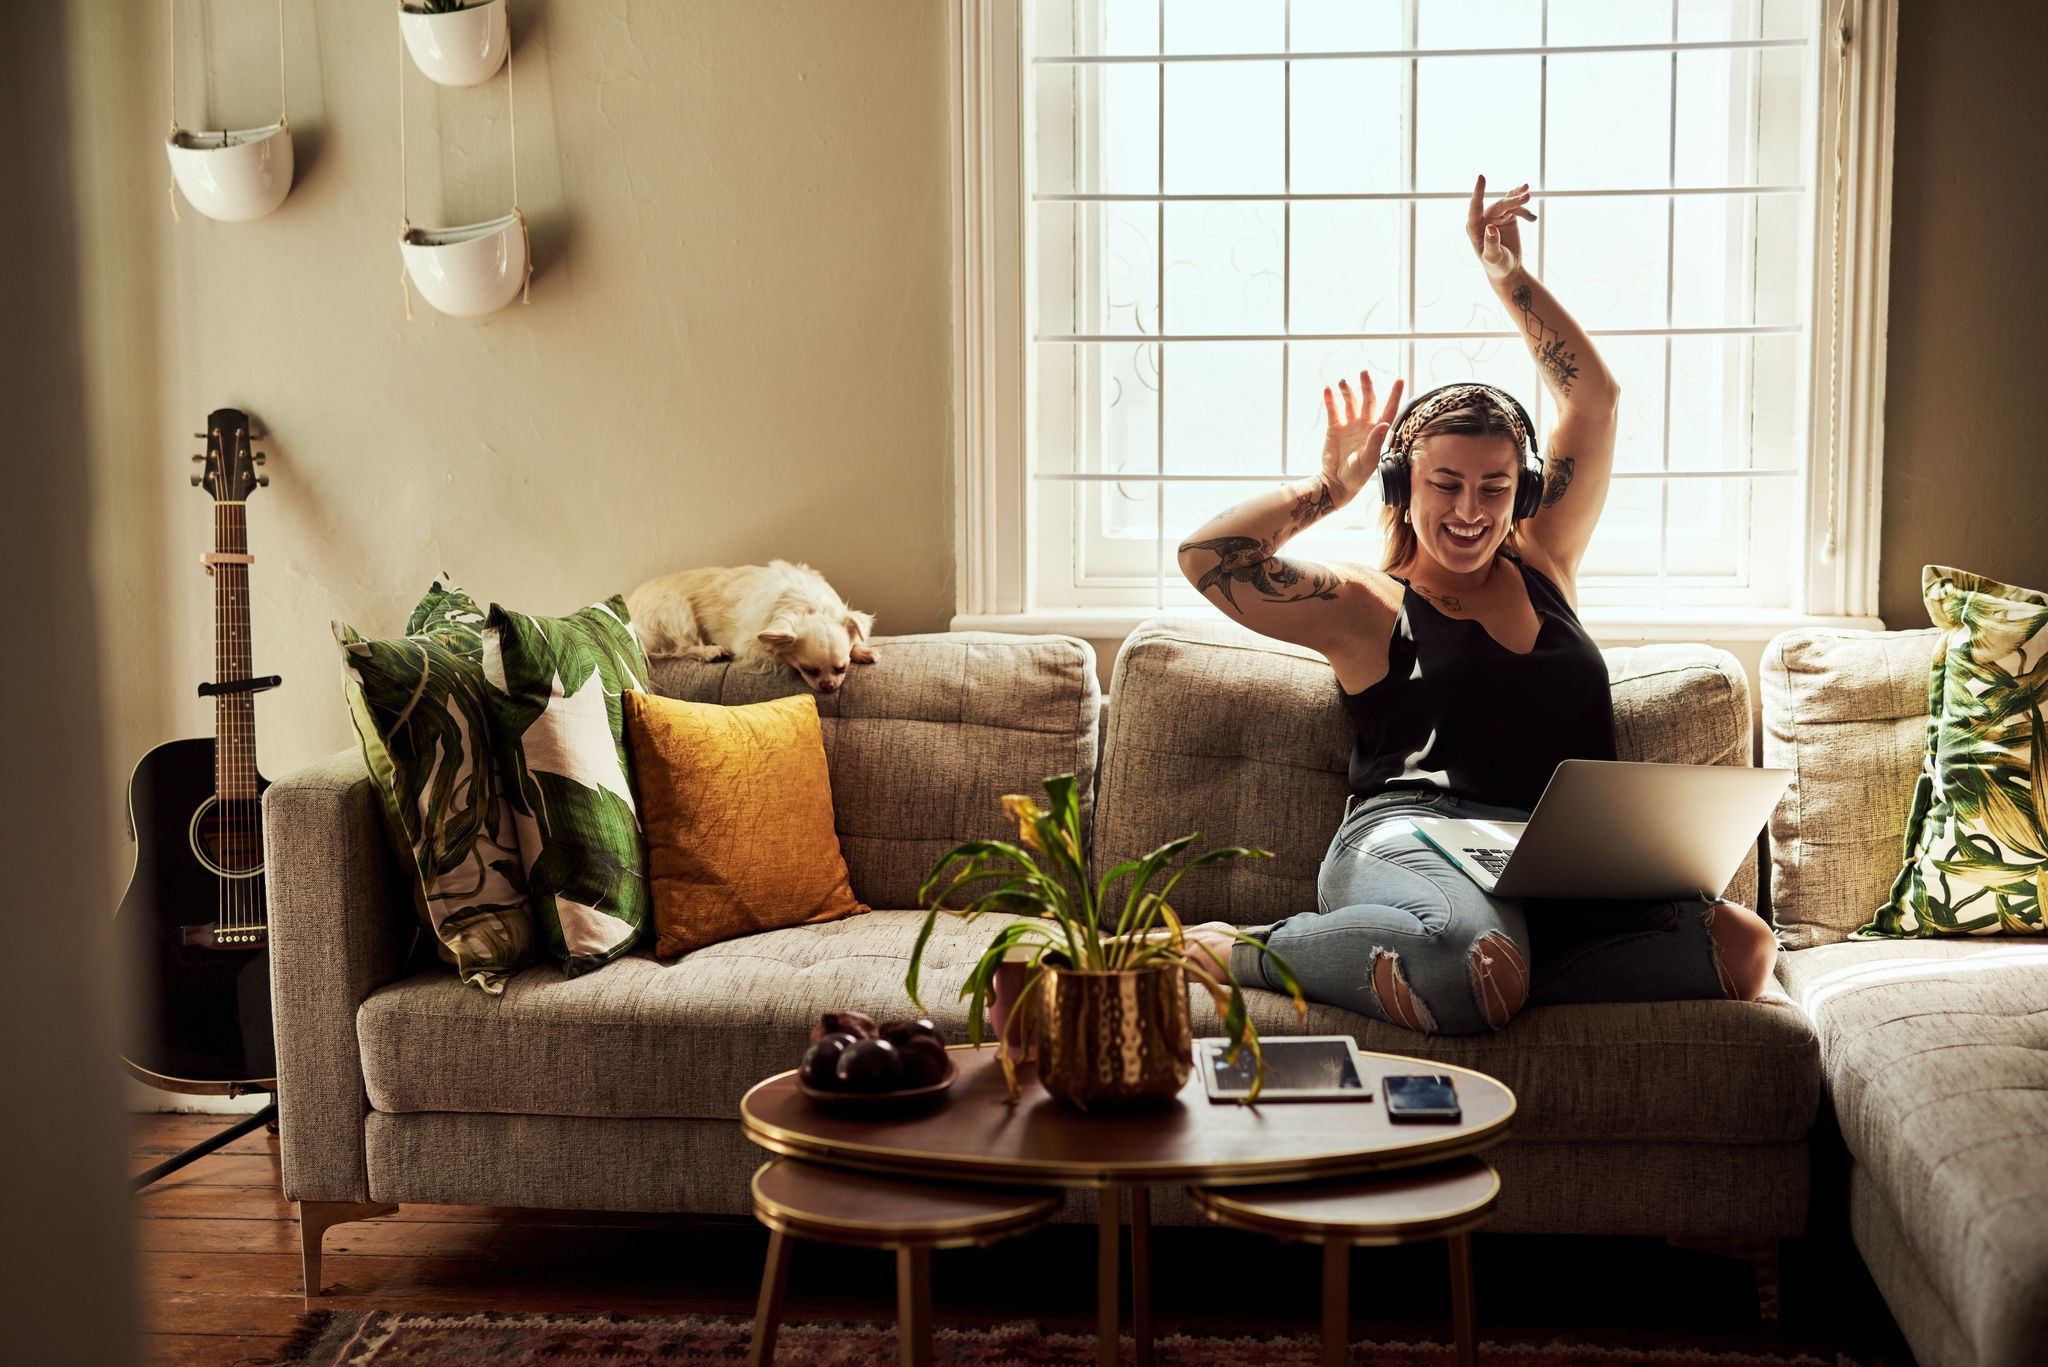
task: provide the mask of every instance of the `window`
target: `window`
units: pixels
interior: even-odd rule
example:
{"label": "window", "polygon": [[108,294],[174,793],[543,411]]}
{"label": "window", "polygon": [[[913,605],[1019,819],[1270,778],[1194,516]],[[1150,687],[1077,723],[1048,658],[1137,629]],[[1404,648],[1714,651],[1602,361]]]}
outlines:
{"label": "window", "polygon": [[[1526,177],[1540,190],[1524,256],[1594,336],[1624,389],[1616,480],[1580,581],[1589,618],[1782,621],[1872,610],[1875,574],[1871,428],[1860,450],[1845,423],[1881,395],[1881,351],[1846,325],[1869,320],[1870,299],[1847,299],[1835,268],[1882,261],[1882,224],[1838,250],[1855,186],[1820,151],[1852,146],[1836,52],[1813,0],[1033,0],[979,21],[1015,36],[1014,68],[963,9],[963,52],[980,36],[983,113],[1014,69],[1014,124],[982,122],[983,145],[1016,152],[997,183],[979,182],[984,245],[1008,229],[1010,253],[984,252],[998,287],[1007,268],[1016,298],[983,288],[981,367],[963,366],[962,613],[1130,617],[1196,603],[1173,564],[1176,541],[1242,491],[1315,471],[1322,438],[1321,387],[1366,367],[1421,389],[1471,376],[1515,392],[1547,429],[1548,398],[1461,231],[1473,172],[1486,169],[1501,190]],[[1377,491],[1298,540],[1305,554],[1378,563]],[[1889,52],[1860,111],[1888,148]],[[1008,174],[1015,174],[1014,220],[1000,205]],[[1885,2],[1843,7],[1860,24]],[[1844,370],[1843,342],[1864,344]]]}

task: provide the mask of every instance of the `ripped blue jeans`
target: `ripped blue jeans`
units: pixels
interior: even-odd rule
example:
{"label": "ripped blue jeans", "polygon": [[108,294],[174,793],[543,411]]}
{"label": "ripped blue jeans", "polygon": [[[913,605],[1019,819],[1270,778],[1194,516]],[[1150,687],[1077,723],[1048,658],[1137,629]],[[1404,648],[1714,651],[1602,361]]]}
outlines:
{"label": "ripped blue jeans", "polygon": [[[1452,794],[1400,790],[1352,803],[1323,861],[1318,880],[1318,909],[1249,933],[1264,939],[1292,965],[1307,997],[1425,1033],[1468,1034],[1503,1027],[1523,1005],[1726,998],[1711,932],[1711,908],[1699,901],[1514,900],[1491,897],[1411,830],[1408,819],[1419,816],[1526,821],[1527,811],[1476,803]],[[1253,946],[1238,945],[1231,966],[1245,985],[1274,988]]]}

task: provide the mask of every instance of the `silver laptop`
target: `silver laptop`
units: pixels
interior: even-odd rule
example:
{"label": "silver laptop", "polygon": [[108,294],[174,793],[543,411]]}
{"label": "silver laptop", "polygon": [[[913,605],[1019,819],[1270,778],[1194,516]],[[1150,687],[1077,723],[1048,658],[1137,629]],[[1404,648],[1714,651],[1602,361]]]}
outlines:
{"label": "silver laptop", "polygon": [[1666,899],[1717,896],[1734,876],[1793,775],[1788,769],[1598,761],[1571,759],[1560,763],[1527,822],[1419,818],[1412,821],[1418,835],[1455,863],[1484,890],[1503,897]]}

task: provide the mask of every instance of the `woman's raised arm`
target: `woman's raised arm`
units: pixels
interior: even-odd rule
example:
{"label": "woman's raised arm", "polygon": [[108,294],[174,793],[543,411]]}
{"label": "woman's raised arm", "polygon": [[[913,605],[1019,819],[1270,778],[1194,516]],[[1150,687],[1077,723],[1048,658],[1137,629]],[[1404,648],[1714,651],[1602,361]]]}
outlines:
{"label": "woman's raised arm", "polygon": [[1468,213],[1468,235],[1495,292],[1522,333],[1559,411],[1544,450],[1545,489],[1538,512],[1521,526],[1519,539],[1526,550],[1534,549],[1564,590],[1575,597],[1574,577],[1604,506],[1614,462],[1619,386],[1585,331],[1522,262],[1518,222],[1536,217],[1527,207],[1531,194],[1525,185],[1487,207],[1483,175],[1476,181]]}
{"label": "woman's raised arm", "polygon": [[1322,652],[1330,660],[1347,688],[1363,687],[1350,656],[1373,651],[1369,626],[1376,614],[1388,615],[1368,584],[1383,577],[1376,571],[1278,555],[1280,548],[1295,535],[1351,501],[1373,476],[1403,388],[1396,380],[1383,408],[1376,413],[1370,376],[1361,372],[1361,394],[1355,396],[1346,382],[1340,382],[1344,415],[1339,417],[1336,396],[1324,389],[1329,424],[1321,473],[1240,502],[1200,527],[1178,549],[1178,564],[1189,582],[1225,612],[1259,633]]}

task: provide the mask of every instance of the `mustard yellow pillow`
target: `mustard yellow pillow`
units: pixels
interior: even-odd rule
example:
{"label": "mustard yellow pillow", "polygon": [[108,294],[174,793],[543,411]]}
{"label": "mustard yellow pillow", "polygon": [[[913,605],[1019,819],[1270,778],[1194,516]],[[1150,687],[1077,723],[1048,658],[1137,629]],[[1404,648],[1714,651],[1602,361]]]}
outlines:
{"label": "mustard yellow pillow", "polygon": [[825,922],[870,910],[854,896],[835,830],[829,775],[816,703],[809,693],[738,707],[686,702],[629,690],[623,696],[625,721],[638,787],[658,957],[671,958],[729,938],[800,924]]}

